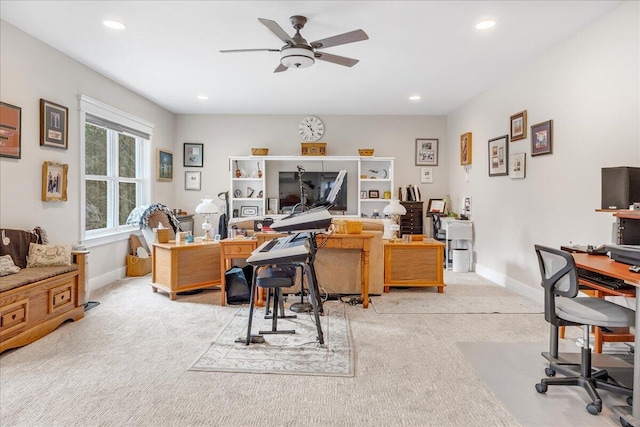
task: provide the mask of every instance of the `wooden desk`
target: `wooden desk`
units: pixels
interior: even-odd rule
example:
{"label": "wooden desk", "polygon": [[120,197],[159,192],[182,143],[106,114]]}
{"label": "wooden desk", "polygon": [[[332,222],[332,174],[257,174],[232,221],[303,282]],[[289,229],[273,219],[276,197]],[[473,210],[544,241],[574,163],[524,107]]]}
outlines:
{"label": "wooden desk", "polygon": [[[324,249],[351,249],[361,251],[360,270],[361,268],[361,296],[363,300],[363,307],[368,309],[369,301],[370,250],[371,241],[375,235],[365,232],[358,234],[340,234],[334,233],[330,235],[320,234],[316,235],[316,240],[319,248]],[[254,250],[265,241],[284,236],[286,234],[274,233],[255,233],[256,239],[248,240],[225,239],[221,242],[221,281],[223,292],[223,298],[226,298],[224,294],[225,290],[224,272],[231,267],[231,260],[239,258],[247,258],[251,253]]]}
{"label": "wooden desk", "polygon": [[[629,272],[629,265],[613,261],[609,257],[579,253],[574,253],[573,256],[577,267],[597,272],[612,277],[621,279],[637,288],[640,287],[640,273]],[[640,393],[633,393],[633,407],[625,406],[618,406],[614,407],[615,413],[634,425],[640,425]],[[640,351],[634,351],[634,358],[633,390],[640,390]],[[635,324],[640,326],[640,298],[636,298],[635,317]],[[640,350],[640,339],[638,338],[640,334],[635,334],[635,348]]]}
{"label": "wooden desk", "polygon": [[193,290],[220,285],[220,265],[217,261],[220,251],[220,245],[211,241],[175,244],[175,240],[168,243],[152,243],[152,288],[155,293],[159,288],[169,293],[171,300],[175,300],[178,292]]}
{"label": "wooden desk", "polygon": [[443,293],[444,289],[443,274],[443,258],[445,243],[431,238],[426,241],[420,240],[407,243],[400,242],[392,243],[388,241],[384,243],[384,292],[389,292],[390,286],[420,287],[431,286],[438,286],[438,293]]}

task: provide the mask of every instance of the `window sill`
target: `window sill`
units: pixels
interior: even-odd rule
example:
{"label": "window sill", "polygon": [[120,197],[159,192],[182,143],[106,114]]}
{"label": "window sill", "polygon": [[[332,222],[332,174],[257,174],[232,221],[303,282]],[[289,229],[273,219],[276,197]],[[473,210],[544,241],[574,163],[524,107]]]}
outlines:
{"label": "window sill", "polygon": [[121,228],[116,231],[104,232],[86,236],[85,235],[85,239],[80,243],[87,248],[91,248],[109,244],[121,241],[128,240],[131,234],[138,234],[141,232],[135,227],[128,227],[126,228]]}

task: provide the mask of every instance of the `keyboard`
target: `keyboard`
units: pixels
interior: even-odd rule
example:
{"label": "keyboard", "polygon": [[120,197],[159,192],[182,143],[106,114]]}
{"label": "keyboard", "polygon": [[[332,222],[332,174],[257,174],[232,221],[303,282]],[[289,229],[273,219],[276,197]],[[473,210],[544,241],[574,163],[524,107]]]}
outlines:
{"label": "keyboard", "polygon": [[295,235],[273,239],[264,243],[252,252],[251,256],[245,261],[252,265],[263,265],[306,262],[310,252],[310,247],[305,234]]}
{"label": "keyboard", "polygon": [[599,273],[590,270],[579,268],[577,268],[578,276],[581,279],[615,290],[623,288],[629,288],[633,286],[628,284],[621,279],[615,278]]}

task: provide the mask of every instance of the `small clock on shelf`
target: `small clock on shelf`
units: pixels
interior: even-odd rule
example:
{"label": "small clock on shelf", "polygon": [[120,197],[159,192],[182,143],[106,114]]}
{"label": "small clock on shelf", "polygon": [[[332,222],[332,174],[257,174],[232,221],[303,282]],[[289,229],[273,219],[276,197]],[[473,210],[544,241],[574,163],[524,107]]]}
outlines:
{"label": "small clock on shelf", "polygon": [[303,118],[298,127],[299,133],[303,140],[309,142],[315,142],[319,140],[323,135],[324,131],[324,124],[318,117],[312,116],[307,117]]}

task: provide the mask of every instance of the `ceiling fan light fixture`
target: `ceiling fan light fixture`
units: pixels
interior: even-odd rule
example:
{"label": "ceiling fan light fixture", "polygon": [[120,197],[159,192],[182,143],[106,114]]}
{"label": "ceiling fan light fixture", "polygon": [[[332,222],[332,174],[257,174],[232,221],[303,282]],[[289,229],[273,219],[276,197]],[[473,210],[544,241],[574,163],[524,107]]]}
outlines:
{"label": "ceiling fan light fixture", "polygon": [[315,64],[314,53],[311,49],[295,47],[291,48],[283,48],[281,52],[281,64],[288,68],[305,68]]}

